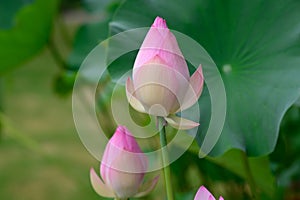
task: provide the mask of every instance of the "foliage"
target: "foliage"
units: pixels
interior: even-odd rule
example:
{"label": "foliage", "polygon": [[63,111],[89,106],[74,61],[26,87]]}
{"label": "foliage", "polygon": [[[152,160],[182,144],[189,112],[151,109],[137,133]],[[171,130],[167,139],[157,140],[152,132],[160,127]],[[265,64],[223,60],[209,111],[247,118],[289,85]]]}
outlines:
{"label": "foliage", "polygon": [[[157,15],[164,17],[168,22],[169,27],[190,36],[202,45],[212,57],[218,67],[225,85],[227,100],[227,113],[225,125],[221,136],[211,154],[220,155],[232,148],[241,149],[251,156],[258,156],[267,154],[273,151],[277,140],[280,121],[283,115],[299,95],[299,89],[300,81],[299,76],[300,70],[299,66],[300,62],[299,52],[300,42],[299,38],[300,30],[299,17],[300,1],[290,1],[282,6],[281,2],[275,3],[271,1],[248,1],[244,0],[239,2],[231,1],[227,2],[215,0],[211,1],[158,1],[128,0],[123,4],[115,15],[111,24],[112,34],[122,31],[135,28],[148,26]],[[200,122],[201,125],[197,140],[201,145],[210,120],[210,114],[205,112]],[[210,100],[208,95],[200,99],[201,109],[209,112]],[[124,67],[132,67],[129,65],[117,65],[118,69],[113,71],[125,71]]]}
{"label": "foliage", "polygon": [[[49,1],[37,0],[31,3],[28,1],[14,0],[16,1],[9,1],[1,2],[3,10],[0,14],[0,18],[3,19],[3,15],[6,23],[2,22],[0,28],[0,75],[27,60],[37,54],[48,42],[54,17],[57,11],[58,1],[54,0]],[[7,5],[10,9],[5,9]]]}
{"label": "foliage", "polygon": [[[300,115],[299,109],[300,101],[300,36],[300,2],[296,0],[255,0],[251,1],[193,0],[182,1],[178,0],[122,0],[83,0],[74,4],[69,1],[60,2],[56,0],[47,1],[39,0],[13,0],[0,2],[0,74],[3,78],[13,69],[38,55],[45,46],[52,48],[63,44],[53,42],[56,36],[52,34],[54,22],[60,20],[66,9],[82,9],[92,19],[79,24],[73,36],[73,42],[67,57],[59,55],[60,51],[49,54],[62,65],[59,69],[59,75],[55,77],[55,91],[65,96],[70,93],[78,69],[85,58],[94,47],[111,35],[135,28],[148,27],[157,15],[167,19],[169,28],[184,33],[202,45],[216,64],[224,82],[227,98],[227,112],[225,124],[222,134],[210,155],[201,160],[197,156],[209,125],[211,114],[210,92],[206,86],[199,102],[201,112],[200,127],[196,140],[183,156],[171,165],[173,179],[177,200],[192,199],[198,187],[203,183],[217,196],[221,195],[228,199],[250,199],[253,193],[260,199],[299,199],[299,184]],[[116,126],[111,113],[110,99],[115,85],[112,81],[117,79],[132,67],[137,51],[133,51],[121,57],[110,64],[108,74],[100,81],[96,99],[98,106],[100,124],[111,134]],[[74,167],[71,161],[53,161],[53,157],[44,154],[47,149],[15,128],[15,124],[5,113],[5,109],[0,115],[1,124],[4,132],[10,140],[16,141],[33,152],[43,148],[44,166],[58,162],[70,176],[78,175],[69,169]],[[138,113],[129,107],[130,114],[134,121],[141,126],[148,125],[151,120],[148,115]],[[98,198],[92,195],[87,182],[88,172],[82,170],[86,175],[77,179],[78,183],[84,179],[84,187],[82,197]],[[152,199],[165,193],[158,188],[154,194],[146,199]],[[12,165],[16,168],[25,163],[29,168],[33,159]],[[44,66],[48,60],[41,60],[38,68],[48,73]],[[3,179],[3,185],[11,182],[7,176],[0,174]],[[23,79],[34,79],[36,75],[30,72]],[[9,167],[1,164],[0,171]],[[7,153],[4,141],[4,148],[0,150]],[[255,191],[248,188],[254,184]],[[45,106],[44,110],[52,110]],[[9,145],[17,145],[13,141]],[[64,6],[61,11],[59,5]]]}

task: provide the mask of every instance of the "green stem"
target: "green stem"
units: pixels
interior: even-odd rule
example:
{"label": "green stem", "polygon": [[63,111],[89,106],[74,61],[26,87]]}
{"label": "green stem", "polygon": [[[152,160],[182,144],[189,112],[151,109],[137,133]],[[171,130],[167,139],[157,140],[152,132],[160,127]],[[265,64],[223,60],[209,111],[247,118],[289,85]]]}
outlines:
{"label": "green stem", "polygon": [[162,154],[162,160],[164,168],[163,167],[165,181],[165,185],[167,194],[167,199],[169,200],[173,200],[174,198],[171,181],[171,177],[170,168],[168,164],[169,161],[168,158],[167,142],[165,127],[166,126],[166,122],[163,117],[158,117],[158,126],[160,133],[160,139]]}
{"label": "green stem", "polygon": [[256,186],[251,170],[249,163],[249,160],[246,154],[247,153],[242,152],[242,159],[243,161],[246,174],[246,180],[248,181],[251,191],[252,199],[256,199]]}

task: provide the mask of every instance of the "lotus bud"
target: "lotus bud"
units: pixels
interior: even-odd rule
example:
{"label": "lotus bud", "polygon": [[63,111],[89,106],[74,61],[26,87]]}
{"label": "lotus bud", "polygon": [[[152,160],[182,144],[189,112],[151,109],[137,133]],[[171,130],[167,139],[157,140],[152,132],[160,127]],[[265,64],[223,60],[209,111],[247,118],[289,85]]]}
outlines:
{"label": "lotus bud", "polygon": [[148,162],[147,158],[140,148],[138,144],[135,139],[125,126],[119,126],[116,131],[112,137],[109,141],[105,149],[101,163],[100,172],[102,179],[97,175],[93,168],[91,168],[90,175],[91,182],[94,189],[99,195],[106,197],[113,197],[119,199],[126,199],[132,197],[140,197],[145,195],[149,193],[155,186],[158,180],[158,177],[156,177],[152,180],[143,184],[145,173],[147,170]]}
{"label": "lotus bud", "polygon": [[203,88],[203,75],[201,66],[198,67],[194,74],[190,77],[190,76],[187,64],[179,47],[175,37],[168,28],[165,20],[159,17],[157,17],[148,32],[141,46],[134,63],[132,78],[128,78],[126,84],[126,90],[127,98],[131,106],[138,111],[150,114],[156,116],[164,117],[167,122],[172,126],[179,129],[189,129],[198,126],[199,124],[195,122],[175,116],[176,112],[182,111],[190,107],[197,102]]}

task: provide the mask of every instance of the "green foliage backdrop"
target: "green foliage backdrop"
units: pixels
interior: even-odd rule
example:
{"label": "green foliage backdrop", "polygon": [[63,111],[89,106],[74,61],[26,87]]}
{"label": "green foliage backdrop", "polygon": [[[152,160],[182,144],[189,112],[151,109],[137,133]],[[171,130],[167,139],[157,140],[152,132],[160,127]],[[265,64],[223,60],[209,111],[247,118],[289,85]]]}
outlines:
{"label": "green foliage backdrop", "polygon": [[[79,0],[75,1],[43,0],[0,0],[0,112],[0,147],[0,199],[52,199],[53,195],[59,199],[99,199],[89,185],[88,170],[91,165],[98,165],[97,161],[93,162],[78,139],[71,120],[70,95],[76,74],[83,60],[94,47],[109,36],[134,28],[149,27],[157,15],[165,18],[170,29],[181,32],[195,40],[204,47],[216,64],[224,82],[227,96],[227,112],[225,124],[222,134],[212,152],[202,160],[197,156],[210,121],[211,111],[210,94],[206,86],[199,101],[201,112],[200,126],[196,140],[182,157],[171,165],[172,173],[177,200],[191,200],[200,184],[206,185],[216,196],[222,195],[227,199],[251,199],[255,194],[257,199],[299,199],[300,167],[300,97],[300,0],[226,0],[104,0]],[[96,97],[99,114],[100,124],[111,134],[116,126],[111,114],[110,100],[115,80],[132,68],[137,50],[119,58],[109,66],[109,71],[99,83],[99,90]],[[155,192],[144,199],[161,199],[164,194],[161,180]],[[132,117],[139,117],[138,124],[149,123],[150,118],[130,110]],[[61,103],[57,96],[52,96],[51,86],[68,100]],[[76,26],[65,19],[70,11],[72,20],[78,20]],[[21,132],[14,126],[20,122]],[[36,130],[37,123],[44,128]],[[63,125],[67,117],[69,126]],[[23,133],[23,129],[30,132],[35,134]],[[42,105],[35,110],[33,105]],[[61,180],[65,185],[58,187]],[[26,120],[33,122],[26,125]],[[50,116],[45,119],[39,116]]]}

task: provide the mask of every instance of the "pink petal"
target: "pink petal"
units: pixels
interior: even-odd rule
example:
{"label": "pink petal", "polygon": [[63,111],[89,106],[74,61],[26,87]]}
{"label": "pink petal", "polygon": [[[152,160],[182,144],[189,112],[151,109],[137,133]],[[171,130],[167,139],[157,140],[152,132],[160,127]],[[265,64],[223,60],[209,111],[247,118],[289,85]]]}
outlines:
{"label": "pink petal", "polygon": [[[180,107],[180,104],[183,104],[187,88],[189,85],[189,78],[187,79],[180,73],[176,70],[167,66],[160,56],[156,56],[148,62],[142,66],[133,70],[133,72],[135,75],[133,82],[135,89],[136,98],[138,98],[148,112],[152,105],[159,105],[167,111],[159,113],[167,113],[164,115],[156,115],[159,116],[167,116],[171,113],[175,113]],[[149,113],[154,115],[154,113]]]}
{"label": "pink petal", "polygon": [[157,16],[155,19],[153,25],[152,23],[152,27],[159,28],[166,28],[167,29],[168,28],[166,24],[166,20],[162,18]]}
{"label": "pink petal", "polygon": [[143,153],[136,140],[125,126],[119,126],[107,144],[102,158],[100,172],[102,177],[105,182],[114,192],[117,197],[124,199],[133,196],[137,193],[139,188],[143,181],[144,176],[148,166],[148,160],[144,153]]}
{"label": "pink petal", "polygon": [[109,142],[109,145],[112,145],[116,147],[116,150],[125,150],[129,152],[136,153],[143,153],[137,142],[128,129],[124,126],[118,126],[114,134],[111,138]]}
{"label": "pink petal", "polygon": [[[142,173],[129,173],[112,169],[113,168],[109,168],[109,172],[106,176],[106,181],[108,186],[109,184],[111,188],[112,188],[115,194],[115,195],[121,199],[126,199],[133,196],[138,193],[138,189],[139,189],[142,183],[144,178],[144,174]],[[127,165],[124,163],[129,162],[133,162],[132,160],[128,161],[126,158],[120,157],[122,158],[117,160],[121,161],[119,163],[115,163],[114,165],[118,164]],[[138,161],[134,162],[137,164]]]}
{"label": "pink petal", "polygon": [[202,70],[202,66],[200,65],[191,77],[189,82],[190,84],[184,99],[183,105],[181,105],[181,111],[186,109],[190,107],[195,104],[198,100],[202,92],[203,88],[204,79]]}
{"label": "pink petal", "polygon": [[223,200],[225,199],[221,196],[220,195],[219,200]]}
{"label": "pink petal", "polygon": [[190,79],[190,83],[192,87],[197,95],[198,99],[199,98],[203,88],[204,79],[203,75],[202,66],[200,65],[191,77]]}
{"label": "pink petal", "polygon": [[[187,65],[185,60],[179,47],[176,39],[174,35],[170,31],[167,27],[165,20],[161,18],[157,17],[155,21],[150,29],[147,34],[139,51],[134,64],[134,68],[138,68],[156,56],[158,56],[171,68],[175,69],[180,73],[187,79],[189,78],[189,73]],[[133,79],[135,79],[135,75],[133,73]]]}
{"label": "pink petal", "polygon": [[106,197],[114,197],[114,194],[108,186],[104,184],[97,174],[96,173],[92,167],[90,170],[90,180],[93,188],[96,192],[98,194],[101,196]]}
{"label": "pink petal", "polygon": [[[138,191],[144,179],[145,171],[147,168],[147,162],[146,157],[142,154],[132,154],[127,151],[123,150],[122,152],[119,152],[115,155],[109,155],[114,158],[109,165],[105,165],[108,163],[101,163],[101,174],[107,185],[109,185],[117,196],[122,199],[126,199],[135,195]],[[110,152],[114,152],[113,148],[109,148]]]}
{"label": "pink petal", "polygon": [[148,166],[148,160],[144,153],[143,153],[136,140],[125,126],[118,126],[118,127],[106,146],[102,159],[101,163],[100,172],[102,177],[104,181],[114,192],[117,197],[123,199],[133,196],[137,193],[139,188],[143,181],[144,176]]}
{"label": "pink petal", "polygon": [[134,87],[132,82],[129,76],[126,83],[126,94],[128,101],[133,108],[138,111],[144,113],[146,113],[145,109],[142,104],[134,95]]}
{"label": "pink petal", "polygon": [[198,191],[194,199],[195,200],[215,200],[215,199],[209,191],[203,186],[201,186]]}
{"label": "pink petal", "polygon": [[194,128],[200,125],[199,123],[191,121],[191,120],[186,119],[178,117],[174,115],[170,115],[167,117],[165,117],[165,119],[168,123],[171,126],[179,130],[186,130]]}
{"label": "pink petal", "polygon": [[106,146],[101,162],[101,168],[100,170],[102,178],[106,181],[107,180],[107,176],[110,172],[112,170],[129,173],[145,173],[148,166],[148,162],[147,158],[139,146],[136,140],[125,126],[118,126],[118,127]]}

